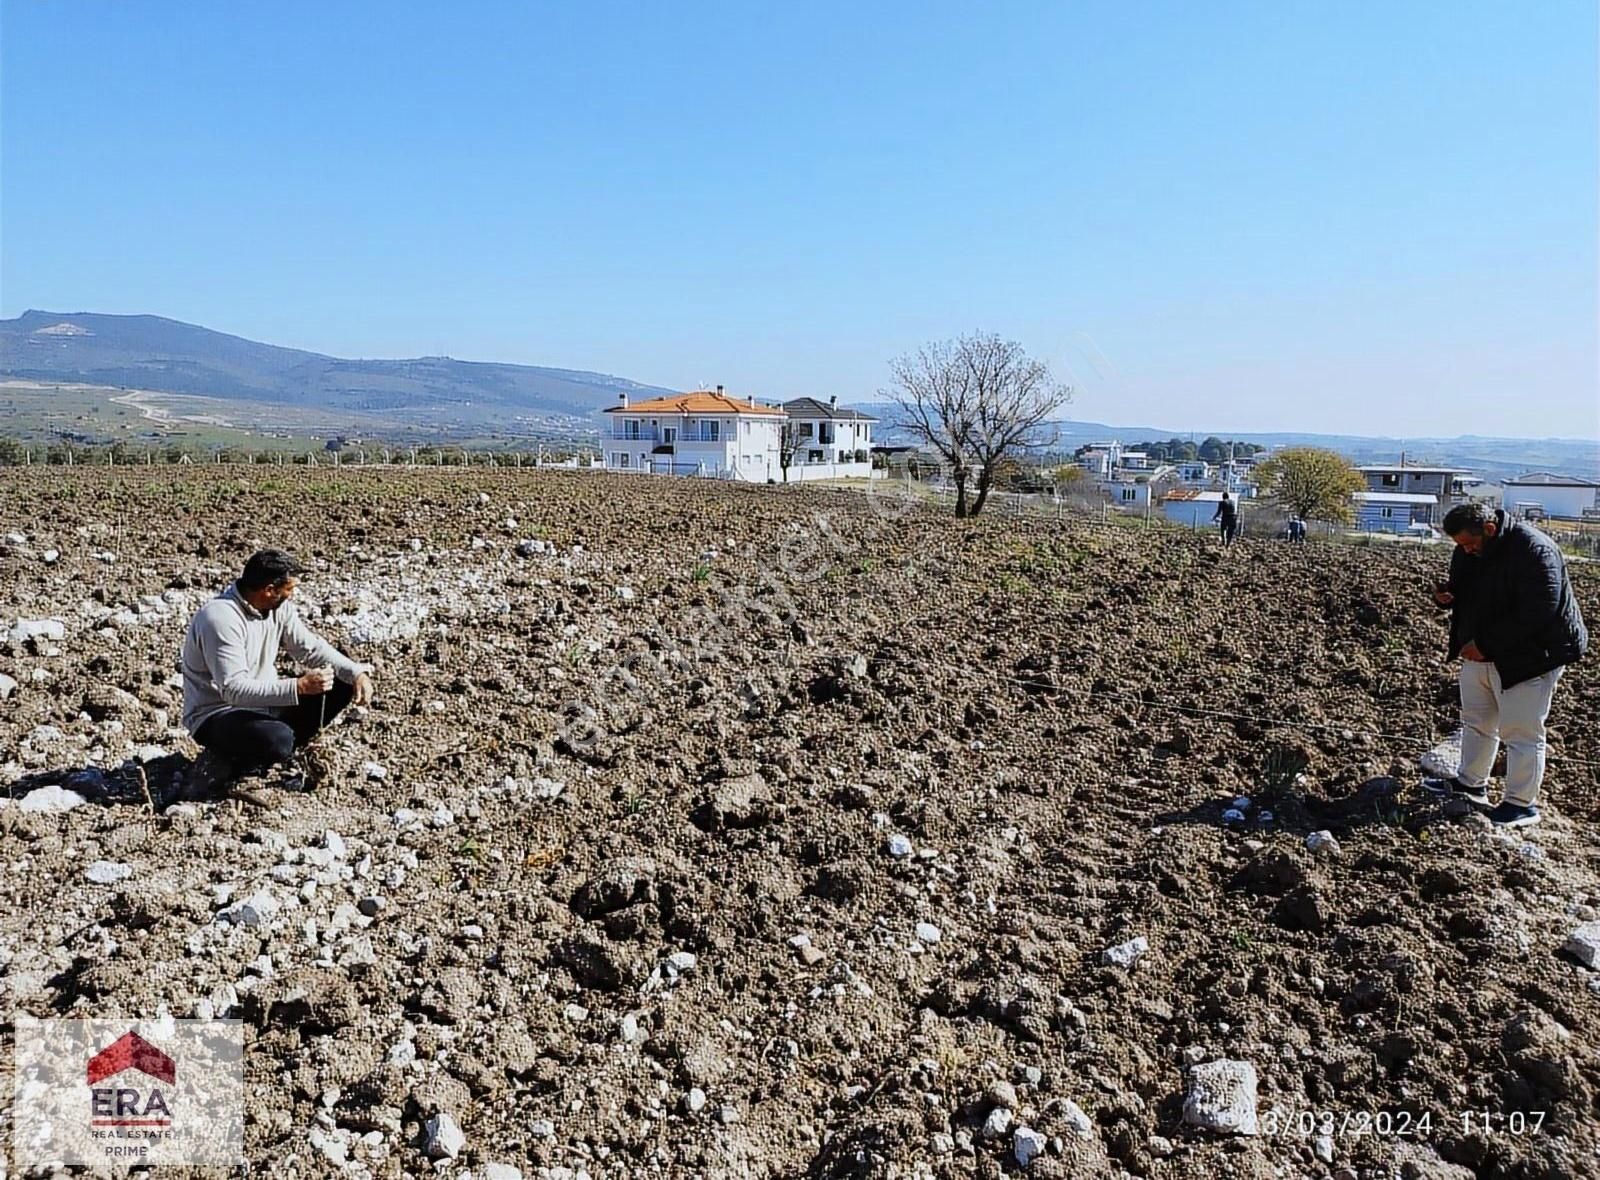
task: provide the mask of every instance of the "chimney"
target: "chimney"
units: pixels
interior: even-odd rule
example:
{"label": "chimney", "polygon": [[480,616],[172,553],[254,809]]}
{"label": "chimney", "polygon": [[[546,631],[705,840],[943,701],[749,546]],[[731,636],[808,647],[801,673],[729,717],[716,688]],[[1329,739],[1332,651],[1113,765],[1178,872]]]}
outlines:
{"label": "chimney", "polygon": [[719,396],[723,395],[724,389],[723,385],[719,384],[716,387],[716,392]]}
{"label": "chimney", "polygon": [[830,409],[837,409],[837,395],[831,395],[829,401]]}
{"label": "chimney", "polygon": [[623,391],[618,393],[619,401],[619,408],[626,409],[629,403],[627,392]]}

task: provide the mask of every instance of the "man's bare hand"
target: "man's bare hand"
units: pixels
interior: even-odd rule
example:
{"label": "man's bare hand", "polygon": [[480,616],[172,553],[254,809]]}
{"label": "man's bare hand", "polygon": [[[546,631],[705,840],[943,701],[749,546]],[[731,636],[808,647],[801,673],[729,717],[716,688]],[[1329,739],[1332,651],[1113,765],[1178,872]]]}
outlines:
{"label": "man's bare hand", "polygon": [[1443,588],[1434,589],[1432,597],[1435,603],[1442,607],[1447,607],[1452,605],[1454,601],[1454,595],[1450,590]]}
{"label": "man's bare hand", "polygon": [[365,706],[369,704],[373,698],[373,685],[371,677],[368,673],[362,672],[357,677],[353,684],[354,695],[353,700],[356,705]]}
{"label": "man's bare hand", "polygon": [[1474,641],[1468,641],[1461,650],[1461,655],[1463,659],[1475,662],[1486,662],[1487,659],[1478,647]]}
{"label": "man's bare hand", "polygon": [[330,690],[334,682],[334,671],[327,667],[307,671],[296,680],[297,692],[300,697],[308,697],[322,695]]}

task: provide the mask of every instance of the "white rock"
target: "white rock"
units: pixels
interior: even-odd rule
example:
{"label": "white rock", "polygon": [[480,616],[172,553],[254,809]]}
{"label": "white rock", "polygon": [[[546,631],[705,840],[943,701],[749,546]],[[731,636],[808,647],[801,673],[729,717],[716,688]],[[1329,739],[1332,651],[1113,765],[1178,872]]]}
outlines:
{"label": "white rock", "polygon": [[697,958],[693,953],[685,951],[679,951],[668,956],[667,962],[675,971],[682,973],[694,969],[697,963]]}
{"label": "white rock", "polygon": [[1562,949],[1585,966],[1592,969],[1600,968],[1600,922],[1591,921],[1578,925],[1567,938]]}
{"label": "white rock", "polygon": [[10,636],[13,642],[19,645],[31,639],[41,638],[53,642],[62,642],[65,637],[65,625],[60,619],[42,619],[36,620],[18,619],[10,630]]}
{"label": "white rock", "polygon": [[445,1112],[440,1112],[427,1121],[425,1128],[425,1148],[429,1156],[436,1159],[447,1158],[455,1159],[466,1143],[465,1135],[451,1115]]}
{"label": "white rock", "polygon": [[1257,1108],[1257,1076],[1253,1065],[1245,1061],[1224,1059],[1191,1068],[1188,1090],[1182,1108],[1185,1123],[1216,1132],[1254,1136],[1258,1133]]}
{"label": "white rock", "polygon": [[627,586],[621,586],[616,588],[616,596],[623,601],[631,601],[635,595],[633,589]]}
{"label": "white rock", "polygon": [[1320,830],[1310,833],[1305,840],[1305,846],[1311,852],[1328,856],[1338,856],[1341,852],[1341,845],[1329,830]]}
{"label": "white rock", "polygon": [[363,764],[363,770],[368,781],[381,781],[387,778],[389,773],[386,767],[374,761],[368,761]]}
{"label": "white rock", "polygon": [[701,1088],[696,1087],[690,1089],[685,1100],[686,1106],[690,1113],[698,1113],[704,1108],[707,1102],[707,1097]]}
{"label": "white rock", "polygon": [[575,1023],[581,1023],[589,1017],[589,1010],[583,1006],[576,1003],[568,1003],[563,1010],[567,1019]]}
{"label": "white rock", "polygon": [[430,815],[430,821],[435,828],[447,827],[455,821],[454,813],[450,808],[442,806],[434,809]]}
{"label": "white rock", "polygon": [[552,1120],[542,1118],[532,1120],[529,1125],[529,1134],[535,1138],[547,1139],[554,1138],[555,1130]]}
{"label": "white rock", "polygon": [[1013,1155],[1019,1165],[1025,1168],[1036,1158],[1045,1151],[1046,1141],[1043,1135],[1027,1127],[1017,1127],[1013,1137]]}
{"label": "white rock", "polygon": [[917,924],[915,932],[918,939],[925,944],[934,945],[940,941],[942,933],[939,927],[931,923],[923,922]]}
{"label": "white rock", "polygon": [[1330,1134],[1317,1135],[1314,1141],[1313,1148],[1314,1153],[1321,1162],[1331,1165],[1334,1159],[1335,1150],[1333,1138]]}
{"label": "white rock", "polygon": [[1132,967],[1135,962],[1149,951],[1148,940],[1142,935],[1124,943],[1102,950],[1101,964],[1128,968]]}
{"label": "white rock", "polygon": [[70,810],[85,803],[84,797],[76,792],[52,784],[37,788],[23,797],[18,805],[20,810],[26,812],[56,813]]}
{"label": "white rock", "polygon": [[347,846],[341,835],[337,831],[330,829],[324,832],[323,841],[323,848],[335,859],[344,859],[347,854]]}
{"label": "white rock", "polygon": [[930,1147],[935,1155],[948,1155],[953,1153],[955,1148],[954,1138],[949,1133],[939,1132],[933,1134],[930,1139]]}
{"label": "white rock", "polygon": [[17,681],[8,675],[0,672],[0,700],[6,700],[14,693],[19,686]]}
{"label": "white rock", "polygon": [[889,837],[887,843],[887,849],[890,855],[899,858],[911,855],[913,851],[912,842],[904,835],[896,833]]}
{"label": "white rock", "polygon": [[60,556],[57,550],[52,548],[44,551],[42,558],[45,564],[52,565],[58,561]]}
{"label": "white rock", "polygon": [[94,883],[108,886],[132,877],[133,869],[125,863],[100,860],[89,865],[85,872],[86,878]]}
{"label": "white rock", "polygon": [[521,1170],[516,1166],[495,1162],[485,1164],[482,1172],[483,1180],[524,1180]]}
{"label": "white rock", "polygon": [[1092,1121],[1083,1109],[1070,1099],[1061,1101],[1060,1109],[1063,1116],[1074,1133],[1081,1138],[1087,1139],[1092,1135],[1093,1125]]}
{"label": "white rock", "polygon": [[1002,1106],[997,1106],[990,1111],[984,1122],[982,1133],[985,1138],[996,1139],[1004,1137],[1011,1127],[1012,1115],[1009,1110]]}

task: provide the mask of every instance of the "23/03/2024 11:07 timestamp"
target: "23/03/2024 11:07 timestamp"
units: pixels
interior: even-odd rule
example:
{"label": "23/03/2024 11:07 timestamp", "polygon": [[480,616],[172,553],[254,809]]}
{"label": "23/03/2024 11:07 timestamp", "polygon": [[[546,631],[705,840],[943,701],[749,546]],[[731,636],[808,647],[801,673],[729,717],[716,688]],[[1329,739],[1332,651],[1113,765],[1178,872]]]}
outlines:
{"label": "23/03/2024 11:07 timestamp", "polygon": [[1519,1136],[1539,1134],[1547,1113],[1543,1111],[1522,1111],[1464,1110],[1436,1115],[1433,1111],[1385,1110],[1346,1111],[1318,1110],[1287,1111],[1274,1107],[1262,1114],[1261,1131],[1268,1136],[1288,1135],[1314,1137],[1325,1135],[1338,1138],[1373,1136],[1381,1138],[1426,1138],[1438,1131],[1490,1135],[1509,1134]]}

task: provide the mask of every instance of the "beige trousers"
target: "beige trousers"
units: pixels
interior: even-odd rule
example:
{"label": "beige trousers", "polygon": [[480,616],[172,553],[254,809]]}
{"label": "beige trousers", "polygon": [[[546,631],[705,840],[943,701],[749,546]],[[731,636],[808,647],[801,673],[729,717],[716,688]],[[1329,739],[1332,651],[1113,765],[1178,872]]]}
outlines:
{"label": "beige trousers", "polygon": [[1545,722],[1562,669],[1557,669],[1503,690],[1499,673],[1492,662],[1462,661],[1459,678],[1463,730],[1461,763],[1458,776],[1462,782],[1475,787],[1485,787],[1502,739],[1507,747],[1507,770],[1503,799],[1521,806],[1533,806],[1537,800],[1546,764],[1546,739]]}

